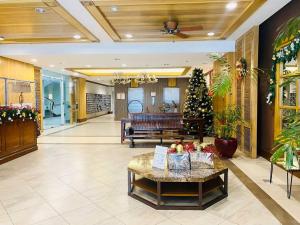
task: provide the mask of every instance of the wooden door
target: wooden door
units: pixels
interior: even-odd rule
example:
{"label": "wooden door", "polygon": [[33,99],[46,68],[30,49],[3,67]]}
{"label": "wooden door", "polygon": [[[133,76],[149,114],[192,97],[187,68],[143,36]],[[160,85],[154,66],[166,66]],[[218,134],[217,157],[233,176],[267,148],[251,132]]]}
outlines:
{"label": "wooden door", "polygon": [[238,127],[237,136],[239,145],[239,149],[247,155],[253,158],[257,158],[257,78],[254,73],[251,74],[250,69],[257,68],[258,64],[258,27],[254,27],[237,40],[236,44],[236,48],[235,59],[238,60],[242,57],[246,59],[249,71],[246,77],[240,80],[236,81],[235,93],[237,106],[241,108],[242,113],[242,117],[245,122]]}

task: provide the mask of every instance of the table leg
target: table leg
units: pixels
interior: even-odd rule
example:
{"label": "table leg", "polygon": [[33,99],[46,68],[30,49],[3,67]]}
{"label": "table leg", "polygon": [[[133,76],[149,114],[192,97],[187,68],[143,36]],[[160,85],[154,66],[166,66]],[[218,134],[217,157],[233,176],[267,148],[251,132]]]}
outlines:
{"label": "table leg", "polygon": [[272,183],[272,179],[273,169],[273,163],[271,161],[271,167],[270,174],[270,178],[269,182]]}
{"label": "table leg", "polygon": [[200,207],[202,207],[203,197],[203,184],[204,183],[200,182],[198,184],[198,200],[199,202],[198,203]]}
{"label": "table leg", "polygon": [[132,190],[132,184],[131,177],[131,173],[132,172],[128,171],[128,194],[131,194]]}
{"label": "table leg", "polygon": [[134,138],[132,137],[130,137],[130,146],[128,147],[133,148],[135,147]]}
{"label": "table leg", "polygon": [[228,168],[224,173],[224,190],[225,194],[228,194]]}
{"label": "table leg", "polygon": [[289,183],[288,174],[288,170],[287,172],[287,197],[290,199],[292,188],[293,175],[293,171],[291,171],[291,176],[290,181]]}
{"label": "table leg", "polygon": [[125,125],[124,121],[121,121],[121,144],[123,144],[125,137],[125,133],[124,135],[125,131]]}
{"label": "table leg", "polygon": [[157,205],[160,206],[161,202],[161,183],[159,182],[157,182]]}

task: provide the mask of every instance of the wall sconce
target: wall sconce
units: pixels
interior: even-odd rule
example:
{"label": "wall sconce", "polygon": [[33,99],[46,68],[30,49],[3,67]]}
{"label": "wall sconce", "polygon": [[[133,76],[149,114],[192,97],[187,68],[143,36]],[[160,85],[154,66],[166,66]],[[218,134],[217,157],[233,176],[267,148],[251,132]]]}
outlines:
{"label": "wall sconce", "polygon": [[156,92],[151,92],[151,97],[156,97]]}

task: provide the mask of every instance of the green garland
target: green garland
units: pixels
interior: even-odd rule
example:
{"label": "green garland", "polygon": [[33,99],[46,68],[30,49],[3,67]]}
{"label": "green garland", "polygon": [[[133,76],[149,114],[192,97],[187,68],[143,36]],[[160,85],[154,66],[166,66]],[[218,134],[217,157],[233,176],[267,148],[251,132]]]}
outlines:
{"label": "green garland", "polygon": [[272,104],[275,98],[276,82],[276,64],[279,63],[285,63],[297,58],[298,51],[300,50],[300,31],[298,31],[298,33],[292,41],[288,45],[277,51],[273,51],[272,62],[272,66],[271,70],[270,83],[267,98],[267,104]]}
{"label": "green garland", "polygon": [[3,106],[5,107],[0,107],[0,124],[1,124],[6,121],[12,122],[16,119],[20,119],[24,121],[26,119],[37,121],[38,113],[34,108],[28,107],[17,107]]}

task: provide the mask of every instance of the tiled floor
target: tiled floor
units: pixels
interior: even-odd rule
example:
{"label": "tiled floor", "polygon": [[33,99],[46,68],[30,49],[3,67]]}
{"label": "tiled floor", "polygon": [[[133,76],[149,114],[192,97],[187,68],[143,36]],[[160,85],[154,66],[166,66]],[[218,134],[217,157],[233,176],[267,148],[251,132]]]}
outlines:
{"label": "tiled floor", "polygon": [[[87,123],[64,131],[39,138],[39,150],[0,166],[0,225],[100,225],[153,225],[185,225],[218,224],[223,225],[242,224],[259,224],[264,225],[281,224],[274,216],[243,184],[235,175],[229,172],[229,197],[203,211],[157,211],[127,196],[127,163],[133,155],[153,151],[153,148],[141,148],[129,149],[127,145],[119,145],[119,123],[111,121],[111,116],[105,116],[91,120]],[[60,144],[55,144],[55,138],[70,138],[66,140],[60,139]]]}

